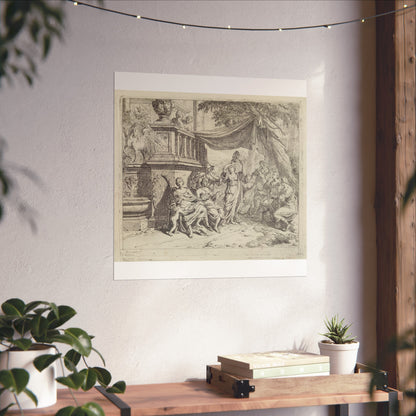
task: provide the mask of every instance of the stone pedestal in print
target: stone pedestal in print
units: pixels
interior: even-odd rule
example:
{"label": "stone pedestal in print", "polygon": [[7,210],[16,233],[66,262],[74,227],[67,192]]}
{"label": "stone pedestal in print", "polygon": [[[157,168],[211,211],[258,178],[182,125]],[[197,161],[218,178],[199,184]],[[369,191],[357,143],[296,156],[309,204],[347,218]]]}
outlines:
{"label": "stone pedestal in print", "polygon": [[146,177],[149,181],[151,177],[150,169],[143,168],[142,165],[136,164],[130,164],[123,169],[123,176],[124,180],[123,187],[123,227],[124,231],[141,231],[145,230],[150,226],[149,221],[152,217],[152,192],[151,185],[147,185]]}
{"label": "stone pedestal in print", "polygon": [[145,163],[127,165],[123,171],[124,180],[123,201],[123,227],[125,231],[140,231],[148,228],[167,229],[169,221],[169,207],[172,188],[176,186],[176,179],[180,177],[186,184],[191,173],[205,169],[207,162],[207,152],[204,143],[195,137],[193,133],[170,122],[165,113],[168,112],[169,106],[164,106],[159,102],[156,107],[165,111],[151,127],[157,133],[159,140],[159,147],[157,153],[153,153]]}

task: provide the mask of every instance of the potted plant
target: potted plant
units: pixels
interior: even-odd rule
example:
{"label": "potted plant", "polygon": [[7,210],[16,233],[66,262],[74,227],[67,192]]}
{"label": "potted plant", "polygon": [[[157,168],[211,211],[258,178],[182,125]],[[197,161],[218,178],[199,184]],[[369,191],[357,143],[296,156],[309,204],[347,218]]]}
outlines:
{"label": "potted plant", "polygon": [[[105,366],[104,358],[92,345],[92,336],[82,329],[73,327],[61,328],[77,313],[72,307],[43,301],[35,301],[27,303],[20,299],[14,298],[8,300],[1,305],[0,320],[0,416],[4,415],[11,406],[17,405],[23,414],[24,409],[49,406],[56,402],[56,382],[68,387],[71,391],[80,389],[84,391],[90,390],[98,383],[112,393],[122,393],[125,389],[125,382],[120,381],[109,387],[112,377],[110,372],[103,367],[93,366],[88,366],[87,359],[94,350]],[[65,407],[58,412],[60,416],[68,416],[72,414],[87,415],[104,415],[102,408],[96,403],[89,403],[79,406],[73,395],[76,406]],[[57,378],[55,366],[59,361],[62,374]],[[60,352],[62,347],[66,348],[66,353]]]}
{"label": "potted plant", "polygon": [[319,342],[320,354],[325,355],[330,357],[330,374],[350,374],[354,373],[355,369],[359,344],[355,337],[351,336],[348,331],[352,324],[345,324],[343,320],[336,315],[329,319],[324,320],[327,331],[323,334],[327,339]]}

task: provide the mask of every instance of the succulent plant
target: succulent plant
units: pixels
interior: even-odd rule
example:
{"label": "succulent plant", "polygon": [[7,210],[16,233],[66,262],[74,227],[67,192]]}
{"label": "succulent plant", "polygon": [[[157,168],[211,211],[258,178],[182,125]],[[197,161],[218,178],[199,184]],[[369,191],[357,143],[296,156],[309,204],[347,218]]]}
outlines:
{"label": "succulent plant", "polygon": [[347,333],[352,324],[344,324],[345,319],[340,319],[338,315],[334,315],[331,319],[325,319],[325,324],[327,332],[321,334],[329,339],[332,343],[339,344],[343,344],[355,342],[356,337],[351,335]]}

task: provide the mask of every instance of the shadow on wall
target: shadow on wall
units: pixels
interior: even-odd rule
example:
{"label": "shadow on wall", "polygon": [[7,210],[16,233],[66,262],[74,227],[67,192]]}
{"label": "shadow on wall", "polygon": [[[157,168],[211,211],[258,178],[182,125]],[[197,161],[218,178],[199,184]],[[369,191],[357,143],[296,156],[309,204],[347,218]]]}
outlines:
{"label": "shadow on wall", "polygon": [[[360,58],[359,62],[360,67],[357,72],[361,74],[361,98],[358,112],[362,115],[361,122],[361,135],[360,139],[361,147],[361,204],[357,206],[360,208],[361,230],[362,287],[357,302],[361,302],[362,334],[367,334],[360,347],[362,359],[371,360],[375,358],[376,352],[376,308],[377,272],[376,259],[377,253],[375,241],[376,236],[374,202],[375,182],[375,153],[376,135],[375,122],[376,118],[375,105],[375,20],[372,26],[361,30]],[[362,15],[371,15],[375,13],[373,2],[362,2]]]}

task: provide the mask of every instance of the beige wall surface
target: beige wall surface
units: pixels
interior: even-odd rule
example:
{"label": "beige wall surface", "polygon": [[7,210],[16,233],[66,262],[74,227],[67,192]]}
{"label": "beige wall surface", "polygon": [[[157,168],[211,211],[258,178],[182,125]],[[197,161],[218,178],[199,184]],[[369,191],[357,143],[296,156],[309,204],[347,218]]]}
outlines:
{"label": "beige wall surface", "polygon": [[[39,68],[39,76],[33,88],[19,83],[1,88],[0,133],[7,141],[6,161],[34,171],[43,184],[35,184],[17,171],[19,194],[37,213],[37,233],[33,234],[10,203],[0,226],[0,298],[20,297],[25,300],[42,299],[72,306],[79,312],[73,323],[90,331],[115,378],[135,384],[182,381],[188,378],[203,378],[206,364],[216,363],[217,354],[303,347],[315,353],[325,317],[338,313],[353,323],[352,329],[361,341],[360,361],[372,361],[375,356],[375,308],[376,268],[375,225],[373,202],[375,179],[375,22],[356,23],[323,29],[257,33],[253,32],[192,30],[129,18],[66,3],[65,7],[67,19],[64,41],[53,45],[50,56]],[[113,117],[114,72],[152,73],[307,80],[307,277],[264,278],[260,269],[256,278],[113,281]],[[199,24],[256,27],[299,26],[337,22],[374,14],[374,3],[369,1],[116,1],[106,0],[106,7],[151,17]],[[324,408],[275,411],[276,415],[327,414]]]}

